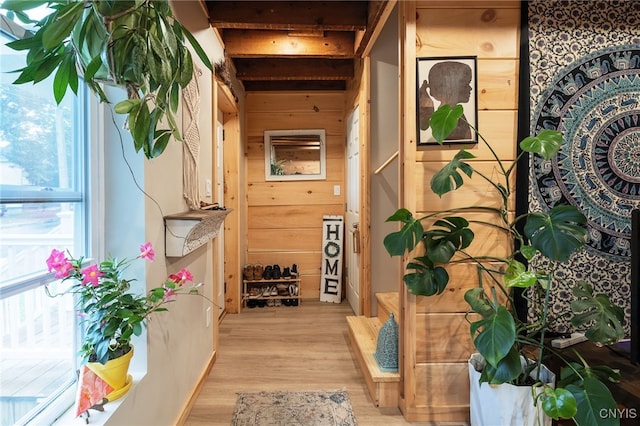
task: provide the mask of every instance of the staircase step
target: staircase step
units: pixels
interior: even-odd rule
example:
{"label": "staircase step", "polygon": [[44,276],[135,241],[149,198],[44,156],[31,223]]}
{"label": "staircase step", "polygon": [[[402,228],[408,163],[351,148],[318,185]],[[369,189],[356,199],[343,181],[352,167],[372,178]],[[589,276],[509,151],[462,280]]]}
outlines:
{"label": "staircase step", "polygon": [[364,377],[366,385],[372,399],[377,407],[397,407],[399,400],[399,390],[400,374],[397,372],[385,372],[381,371],[374,357],[376,349],[377,339],[378,333],[383,323],[376,317],[370,318],[363,316],[347,316],[349,335],[359,365]]}
{"label": "staircase step", "polygon": [[396,323],[400,322],[399,321],[399,292],[386,292],[384,293],[376,293],[378,312],[377,316],[382,324],[387,321],[391,312],[393,312],[395,319]]}

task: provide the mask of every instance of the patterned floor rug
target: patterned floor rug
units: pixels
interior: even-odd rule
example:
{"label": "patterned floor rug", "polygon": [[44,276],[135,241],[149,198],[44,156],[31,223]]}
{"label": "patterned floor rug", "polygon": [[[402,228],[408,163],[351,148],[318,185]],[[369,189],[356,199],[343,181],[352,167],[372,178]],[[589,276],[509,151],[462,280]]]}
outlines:
{"label": "patterned floor rug", "polygon": [[273,392],[239,393],[230,426],[357,426],[357,424],[348,395],[346,391],[304,391],[302,392]]}

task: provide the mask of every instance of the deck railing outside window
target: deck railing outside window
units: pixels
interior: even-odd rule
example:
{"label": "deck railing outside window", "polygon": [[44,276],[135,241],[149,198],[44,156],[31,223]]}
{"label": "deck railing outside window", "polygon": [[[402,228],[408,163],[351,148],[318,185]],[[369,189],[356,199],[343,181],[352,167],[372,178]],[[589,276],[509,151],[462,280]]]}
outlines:
{"label": "deck railing outside window", "polygon": [[83,87],[78,96],[68,93],[59,107],[54,101],[51,82],[18,85],[12,84],[18,74],[7,72],[24,67],[25,53],[6,48],[5,43],[25,35],[25,28],[0,13],[0,141],[0,425],[27,424],[54,400],[62,409],[72,406],[73,396],[61,404],[60,395],[73,386],[77,376],[78,320],[74,311],[74,299],[70,296],[52,298],[46,295],[43,285],[54,280],[47,271],[45,261],[53,248],[68,249],[73,253],[84,253],[89,256],[88,233],[89,216],[88,193],[90,170],[87,159],[89,110],[86,92]]}

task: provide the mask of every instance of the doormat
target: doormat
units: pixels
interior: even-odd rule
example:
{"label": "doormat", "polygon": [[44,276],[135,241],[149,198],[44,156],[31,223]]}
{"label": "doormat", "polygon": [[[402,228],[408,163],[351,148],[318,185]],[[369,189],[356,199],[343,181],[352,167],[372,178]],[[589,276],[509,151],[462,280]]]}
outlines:
{"label": "doormat", "polygon": [[239,393],[230,426],[357,426],[357,424],[348,395],[346,391],[318,391]]}

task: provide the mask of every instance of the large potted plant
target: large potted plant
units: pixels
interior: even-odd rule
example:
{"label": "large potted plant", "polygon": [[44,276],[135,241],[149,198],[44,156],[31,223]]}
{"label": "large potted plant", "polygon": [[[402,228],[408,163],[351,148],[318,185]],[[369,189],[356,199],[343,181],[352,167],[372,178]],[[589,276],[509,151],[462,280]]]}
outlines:
{"label": "large potted plant", "polygon": [[[584,247],[586,235],[585,218],[575,206],[559,205],[546,212],[531,212],[514,218],[508,210],[513,193],[510,180],[519,158],[508,164],[503,163],[489,143],[473,127],[480,141],[488,146],[495,162],[496,178],[480,174],[468,160],[475,156],[465,149],[460,150],[453,159],[431,178],[430,187],[435,194],[442,196],[461,187],[465,178],[475,174],[488,183],[501,201],[499,207],[474,205],[434,212],[416,219],[408,209],[400,208],[388,220],[402,223],[401,229],[386,236],[383,244],[390,255],[399,257],[411,252],[415,257],[407,263],[404,282],[411,293],[422,296],[438,295],[444,291],[450,279],[446,266],[462,262],[472,262],[478,269],[478,285],[465,293],[464,297],[476,319],[470,322],[470,330],[477,355],[470,360],[478,374],[470,386],[482,384],[488,391],[503,385],[532,386],[527,393],[535,411],[541,407],[548,417],[555,419],[573,419],[577,425],[619,424],[619,420],[613,417],[603,418],[602,413],[615,412],[616,404],[605,382],[619,381],[619,372],[605,366],[592,367],[578,355],[579,363],[572,362],[551,346],[545,333],[548,327],[549,296],[558,283],[552,266],[570,260],[572,254]],[[589,339],[600,344],[611,344],[624,337],[622,309],[612,304],[606,295],[593,293],[592,287],[586,282],[578,282],[571,285],[575,299],[571,304],[571,323]],[[510,248],[505,258],[492,253],[475,254],[468,249],[474,240],[476,227],[490,227],[506,235]],[[537,135],[528,137],[519,143],[522,152],[540,155],[548,160],[554,157],[562,146],[562,134],[553,130],[542,130]],[[463,112],[462,106],[442,105],[432,116],[430,124],[434,138],[441,143],[458,124]],[[535,321],[528,322],[517,315],[514,303],[515,287],[539,296]],[[559,359],[563,366],[556,385],[543,380],[544,364],[553,357]],[[472,424],[478,421],[473,413],[498,411],[500,407],[473,407],[480,400],[471,395]],[[478,220],[474,213],[492,214],[493,220]],[[534,423],[540,420],[537,414],[529,419]],[[537,266],[547,263],[548,269]],[[501,400],[500,406],[510,405]]]}
{"label": "large potted plant", "polygon": [[[132,136],[136,152],[142,150],[147,158],[156,157],[164,151],[171,138],[183,140],[174,116],[178,108],[180,91],[192,80],[194,73],[193,59],[187,45],[187,40],[207,68],[212,70],[212,66],[204,51],[192,34],[174,17],[168,0],[5,0],[0,7],[7,10],[8,14],[35,28],[29,37],[6,44],[13,50],[28,50],[26,67],[22,68],[14,84],[37,83],[54,74],[53,91],[56,101],[60,103],[69,87],[76,94],[80,77],[101,102],[111,103],[103,90],[102,83],[126,89],[127,99],[114,105],[114,112],[127,115],[127,126]],[[50,7],[51,13],[39,21],[31,20],[25,11],[44,6]]]}
{"label": "large potted plant", "polygon": [[[132,294],[130,290],[133,279],[125,278],[124,273],[133,261],[140,259],[154,261],[155,253],[150,243],[140,246],[140,253],[134,258],[110,258],[98,263],[86,262],[83,257],[76,258],[61,250],[53,249],[46,262],[49,272],[55,272],[54,277],[62,280],[45,287],[47,294],[54,297],[73,293],[76,303],[76,309],[83,329],[80,353],[83,366],[79,385],[77,415],[79,416],[104,399],[111,401],[123,395],[131,385],[131,380],[127,373],[129,362],[133,354],[132,338],[141,334],[151,315],[156,312],[167,311],[167,305],[180,294],[195,294],[205,297],[197,291],[202,284],[194,284],[191,272],[185,269],[170,275],[165,282],[143,294]],[[103,381],[98,381],[94,375]]]}

